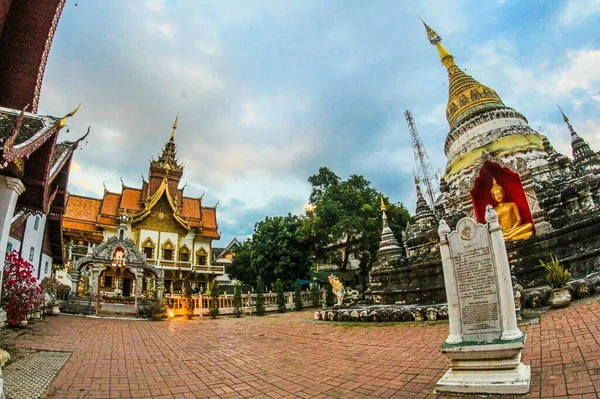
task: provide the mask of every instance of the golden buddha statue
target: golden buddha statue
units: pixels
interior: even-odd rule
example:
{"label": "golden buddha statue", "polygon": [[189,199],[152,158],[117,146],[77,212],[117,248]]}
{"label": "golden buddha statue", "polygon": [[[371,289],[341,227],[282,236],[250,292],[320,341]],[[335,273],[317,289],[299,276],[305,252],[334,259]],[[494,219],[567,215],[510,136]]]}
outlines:
{"label": "golden buddha statue", "polygon": [[490,192],[491,192],[492,197],[497,204],[494,209],[498,215],[498,220],[503,232],[503,236],[505,240],[517,240],[529,238],[533,235],[533,223],[527,223],[523,224],[518,206],[515,202],[505,202],[505,193],[503,187],[498,184],[494,178],[493,180],[493,185]]}

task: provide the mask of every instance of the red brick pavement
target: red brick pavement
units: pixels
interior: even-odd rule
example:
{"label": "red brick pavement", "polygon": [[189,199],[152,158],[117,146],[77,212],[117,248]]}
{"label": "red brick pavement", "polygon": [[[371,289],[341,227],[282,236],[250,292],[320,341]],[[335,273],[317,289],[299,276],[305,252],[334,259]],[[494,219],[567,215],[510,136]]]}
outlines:
{"label": "red brick pavement", "polygon": [[[369,397],[426,398],[442,397],[434,393],[435,382],[446,372],[446,360],[437,349],[449,331],[447,323],[363,324],[349,324],[312,321],[312,311],[236,319],[230,318],[160,322],[93,319],[63,315],[35,325],[15,344],[21,347],[72,352],[70,359],[46,392],[48,398],[178,398],[233,397],[267,398],[293,397],[306,398],[320,397],[351,398]],[[600,391],[600,303],[573,304],[568,308],[543,315],[540,324],[524,327],[528,336],[523,362],[532,366],[531,397],[597,398]]]}

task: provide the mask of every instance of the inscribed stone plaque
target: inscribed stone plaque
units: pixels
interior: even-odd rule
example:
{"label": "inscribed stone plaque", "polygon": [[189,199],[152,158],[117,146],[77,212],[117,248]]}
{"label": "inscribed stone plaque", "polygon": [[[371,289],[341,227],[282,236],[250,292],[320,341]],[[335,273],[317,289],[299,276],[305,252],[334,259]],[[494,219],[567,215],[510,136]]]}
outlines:
{"label": "inscribed stone plaque", "polygon": [[502,333],[500,315],[497,276],[487,226],[477,224],[471,219],[466,218],[459,221],[456,232],[452,233],[449,237],[450,250],[456,278],[462,334],[465,341],[487,341],[499,339]]}

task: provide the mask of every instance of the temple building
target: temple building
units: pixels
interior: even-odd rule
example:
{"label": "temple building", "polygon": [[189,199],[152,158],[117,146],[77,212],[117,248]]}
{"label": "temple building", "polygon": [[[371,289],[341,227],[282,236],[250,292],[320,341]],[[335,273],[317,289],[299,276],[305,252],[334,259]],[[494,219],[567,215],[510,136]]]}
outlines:
{"label": "temple building", "polygon": [[597,272],[596,266],[600,261],[595,249],[600,227],[600,158],[575,131],[566,115],[562,115],[572,138],[573,160],[555,151],[547,137],[531,128],[524,115],[505,105],[497,92],[468,75],[456,64],[452,55],[441,43],[441,37],[423,21],[429,42],[436,47],[440,59],[448,74],[448,100],[446,113],[449,129],[444,146],[447,161],[444,175],[440,181],[440,194],[433,204],[428,204],[417,186],[417,206],[414,221],[403,233],[403,244],[406,255],[395,253],[393,259],[383,256],[373,267],[369,292],[376,302],[432,303],[445,301],[444,283],[438,246],[439,238],[437,232],[439,223],[442,218],[453,228],[462,217],[470,217],[485,224],[485,207],[490,204],[498,214],[514,274],[521,285],[529,289],[544,285],[544,270],[539,261],[548,259],[555,253],[576,278]]}
{"label": "temple building", "polygon": [[176,118],[170,137],[158,159],[151,160],[147,181],[143,179],[139,188],[122,185],[121,192],[111,192],[105,189],[102,199],[69,194],[63,225],[65,247],[69,248],[69,257],[72,267],[73,289],[81,296],[99,296],[113,301],[156,292],[160,295],[181,295],[183,280],[189,279],[194,290],[201,293],[215,277],[223,275],[224,266],[213,264],[212,242],[220,238],[216,214],[217,208],[202,206],[202,197],[194,198],[185,196],[185,186],[180,187],[183,169],[176,156],[175,136],[177,125]]}
{"label": "temple building", "polygon": [[61,224],[66,200],[66,192],[71,161],[75,150],[84,138],[73,141],[58,142],[59,134],[77,110],[60,117],[38,115],[37,111],[45,68],[53,38],[64,6],[65,0],[22,0],[18,1],[0,1],[0,204],[0,247],[9,251],[19,251],[23,258],[31,262],[36,270],[35,275],[38,279],[50,276],[53,264],[64,264]]}

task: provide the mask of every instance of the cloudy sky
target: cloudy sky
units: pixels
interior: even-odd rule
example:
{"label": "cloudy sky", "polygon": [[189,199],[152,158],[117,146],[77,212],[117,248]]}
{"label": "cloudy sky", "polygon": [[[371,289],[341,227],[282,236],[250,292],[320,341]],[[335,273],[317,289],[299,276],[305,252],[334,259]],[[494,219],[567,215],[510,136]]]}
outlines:
{"label": "cloudy sky", "polygon": [[564,1],[388,1],[152,0],[120,1],[68,0],[59,25],[46,70],[39,113],[61,116],[82,102],[81,110],[71,121],[63,139],[76,139],[91,124],[90,140],[74,157],[69,189],[72,193],[101,197],[104,180],[111,191],[120,191],[120,176],[128,186],[141,186],[141,173],[147,178],[150,157],[157,156],[168,139],[174,118],[179,112],[178,154],[185,167],[186,195],[194,197],[206,192],[203,204],[212,206],[219,200],[218,217],[223,239],[214,246],[224,246],[232,238],[244,239],[252,233],[254,223],[269,215],[300,214],[311,190],[307,178],[326,165],[343,178],[360,173],[388,197],[414,210],[415,192],[412,181],[413,153],[403,113],[410,108],[435,169],[445,167],[443,144],[448,128],[445,116],[448,78],[435,49],[427,41],[419,15],[442,36],[443,42],[466,72],[497,91],[505,103],[526,115],[532,127],[548,135],[556,148],[570,155],[569,135],[555,104],[560,103],[578,132],[599,151],[600,138],[600,0]]}

